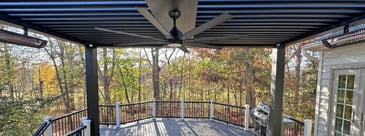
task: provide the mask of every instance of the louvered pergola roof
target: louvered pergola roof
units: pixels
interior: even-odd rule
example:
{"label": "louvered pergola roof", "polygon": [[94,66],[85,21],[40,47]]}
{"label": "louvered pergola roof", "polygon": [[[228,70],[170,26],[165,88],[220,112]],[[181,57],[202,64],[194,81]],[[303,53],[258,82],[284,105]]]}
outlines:
{"label": "louvered pergola roof", "polygon": [[[264,0],[199,0],[196,21],[196,27],[206,22],[223,13],[228,13],[234,16],[229,20],[195,36],[195,38],[211,36],[222,36],[232,34],[237,34],[248,35],[246,37],[227,40],[213,41],[209,41],[205,43],[224,47],[233,46],[241,47],[244,46],[274,46],[278,44],[286,45],[308,38],[335,28],[343,26],[362,19],[365,17],[365,1],[361,0]],[[112,0],[80,0],[76,1],[66,0],[30,0],[24,1],[16,0],[0,1],[0,20],[1,20],[49,34],[69,40],[84,44],[91,44],[99,46],[112,46],[116,44],[124,43],[147,42],[152,40],[142,38],[100,31],[93,29],[96,27],[101,27],[150,36],[163,39],[163,35],[138,12],[135,7],[147,7],[145,0]]]}
{"label": "louvered pergola roof", "polygon": [[[274,47],[272,55],[271,94],[271,106],[267,130],[269,136],[281,135],[282,112],[285,60],[285,46],[290,44],[322,34],[341,27],[346,28],[355,23],[361,22],[365,17],[365,0],[199,0],[198,5],[195,28],[223,13],[233,14],[233,18],[222,23],[194,36],[194,38],[225,36],[233,34],[243,35],[242,38],[208,41],[202,44],[216,45],[214,47],[249,47],[253,46],[266,47]],[[132,0],[128,1],[124,0],[80,0],[76,1],[66,0],[11,0],[7,1],[0,1],[0,20],[21,26],[26,30],[32,29],[38,31],[83,44],[87,45],[91,44],[95,46],[86,46],[85,50],[87,107],[88,117],[91,121],[91,135],[99,135],[98,90],[97,61],[97,56],[96,47],[112,47],[121,44],[143,42],[150,42],[151,38],[148,39],[139,37],[96,30],[95,27],[99,27],[142,35],[158,39],[164,39],[164,35],[137,11],[136,7],[143,7],[147,8],[147,3],[143,0]],[[136,45],[131,47],[142,47]],[[188,20],[192,18],[184,18]]]}

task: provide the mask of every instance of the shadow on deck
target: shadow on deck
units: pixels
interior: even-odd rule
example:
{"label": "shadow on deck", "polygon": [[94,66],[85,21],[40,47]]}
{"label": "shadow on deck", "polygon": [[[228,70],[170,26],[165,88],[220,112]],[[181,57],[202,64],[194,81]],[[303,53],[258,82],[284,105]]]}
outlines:
{"label": "shadow on deck", "polygon": [[246,131],[241,127],[233,125],[228,125],[225,123],[217,121],[212,121],[208,119],[187,119],[183,120],[174,118],[157,118],[156,120],[148,119],[143,120],[138,122],[134,122],[121,125],[120,128],[115,128],[115,126],[101,126],[100,129],[101,136],[122,136],[126,135],[131,136],[140,136],[144,135],[151,136],[180,136],[184,135],[203,136],[255,136],[251,131]]}

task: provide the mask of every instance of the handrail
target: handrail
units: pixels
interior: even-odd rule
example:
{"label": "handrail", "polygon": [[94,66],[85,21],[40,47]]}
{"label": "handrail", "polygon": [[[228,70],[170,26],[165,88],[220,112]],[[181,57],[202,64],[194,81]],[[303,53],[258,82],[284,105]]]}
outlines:
{"label": "handrail", "polygon": [[48,128],[51,123],[47,122],[43,122],[40,126],[32,136],[39,136],[45,132],[43,131],[47,130],[45,129]]}
{"label": "handrail", "polygon": [[[64,120],[62,119],[68,118],[72,120],[78,120],[75,122],[79,122],[81,116],[78,115],[79,113],[84,112],[86,111],[86,107],[85,109],[78,110],[61,116],[56,117],[51,119],[47,122],[43,122],[41,125],[33,135],[34,136],[39,136],[43,135],[46,130],[53,124],[59,121],[59,120]],[[62,130],[61,132],[57,131],[52,132],[55,133],[62,133],[60,134],[68,133],[64,131],[66,130]],[[78,125],[80,124],[75,124],[71,123],[71,125],[65,127],[70,127],[72,130],[72,126]],[[77,118],[76,118],[72,116],[77,116]],[[60,130],[59,126],[58,127],[59,129],[57,130]],[[63,121],[61,122],[64,123]],[[68,119],[67,121],[69,121]],[[62,128],[64,129],[66,128]]]}
{"label": "handrail", "polygon": [[72,113],[68,113],[64,115],[57,117],[56,117],[50,120],[52,121],[61,119],[75,114],[88,110],[85,108],[80,110],[79,110],[71,112]]}
{"label": "handrail", "polygon": [[[152,101],[145,101],[141,102],[127,104],[120,104],[120,106],[126,106],[137,105],[141,104],[152,103]],[[102,104],[100,105],[99,106],[111,107],[115,107],[115,104]],[[157,103],[157,100],[156,101]]]}
{"label": "handrail", "polygon": [[[304,122],[298,120],[292,117],[285,115],[283,116],[285,117],[293,121],[294,121],[294,125],[293,128],[284,128],[284,132],[286,136],[302,136],[304,135]],[[299,131],[299,130],[303,130],[303,131]]]}
{"label": "handrail", "polygon": [[74,130],[71,132],[65,135],[66,136],[82,136],[83,129],[84,130],[88,127],[86,126],[82,126],[80,127],[75,130]]}
{"label": "handrail", "polygon": [[223,103],[213,102],[213,104],[221,105],[226,106],[238,108],[242,108],[245,109],[245,107],[241,106],[234,105]]}
{"label": "handrail", "polygon": [[[236,125],[244,127],[245,125],[246,120],[245,119],[245,107],[228,104],[223,103],[213,102],[214,106],[214,115],[213,119],[225,122],[227,123]],[[217,109],[219,110],[216,110]]]}
{"label": "handrail", "polygon": [[285,117],[294,121],[303,125],[304,125],[304,122],[290,116],[284,115]]}
{"label": "handrail", "polygon": [[211,103],[208,101],[184,101],[184,103]]}

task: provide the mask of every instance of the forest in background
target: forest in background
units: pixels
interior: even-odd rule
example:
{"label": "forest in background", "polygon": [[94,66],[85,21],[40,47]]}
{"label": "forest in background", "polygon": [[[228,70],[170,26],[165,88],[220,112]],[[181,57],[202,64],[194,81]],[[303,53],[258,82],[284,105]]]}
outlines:
{"label": "forest in background", "polygon": [[[241,106],[247,103],[254,107],[260,102],[269,103],[269,98],[271,71],[271,48],[225,48],[220,50],[214,49],[191,48],[188,55],[178,49],[154,48],[133,49],[115,48],[98,48],[98,67],[100,104],[112,104],[116,102],[130,103],[150,100],[154,97],[159,100],[181,100],[208,101],[212,99],[217,102],[228,103]],[[85,107],[85,69],[84,46],[47,36],[31,33],[31,35],[49,40],[49,45],[42,49],[37,49],[3,43],[0,43],[0,101],[0,135],[29,135],[37,128],[45,115],[57,116]],[[316,52],[304,51],[300,48],[305,44],[301,43],[286,47],[286,55],[285,86],[284,95],[284,114],[300,119],[314,119],[314,114],[318,60],[314,56],[318,56]],[[0,24],[1,29],[8,29],[22,34],[22,30]]]}

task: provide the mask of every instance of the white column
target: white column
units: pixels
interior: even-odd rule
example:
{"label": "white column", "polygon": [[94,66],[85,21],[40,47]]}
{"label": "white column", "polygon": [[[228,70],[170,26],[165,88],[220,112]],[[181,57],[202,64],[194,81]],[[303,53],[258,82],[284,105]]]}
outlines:
{"label": "white column", "polygon": [[312,120],[308,119],[304,119],[304,136],[311,136],[312,128]]}
{"label": "white column", "polygon": [[86,126],[86,127],[83,132],[83,136],[91,136],[91,120],[87,119],[87,117],[83,117],[81,118],[82,122],[82,125]]}
{"label": "white column", "polygon": [[[47,129],[44,131],[44,136],[52,136],[53,134],[52,124],[51,123],[48,127],[49,128],[45,128]],[[52,119],[52,116],[44,116],[43,119],[44,122],[47,122],[47,124],[52,122],[49,121]]]}
{"label": "white column", "polygon": [[181,110],[180,109],[181,112],[181,120],[184,120],[184,99],[183,101],[182,99],[180,104]]}
{"label": "white column", "polygon": [[214,116],[214,106],[213,102],[214,102],[212,98],[210,101],[210,120],[212,120]]}
{"label": "white column", "polygon": [[115,108],[117,109],[115,109],[116,113],[116,128],[119,128],[120,126],[120,102],[116,102]]}
{"label": "white column", "polygon": [[249,130],[249,126],[250,116],[250,105],[246,104],[245,107],[245,130]]}
{"label": "white column", "polygon": [[156,101],[154,97],[152,100],[152,119],[155,120],[156,118]]}

